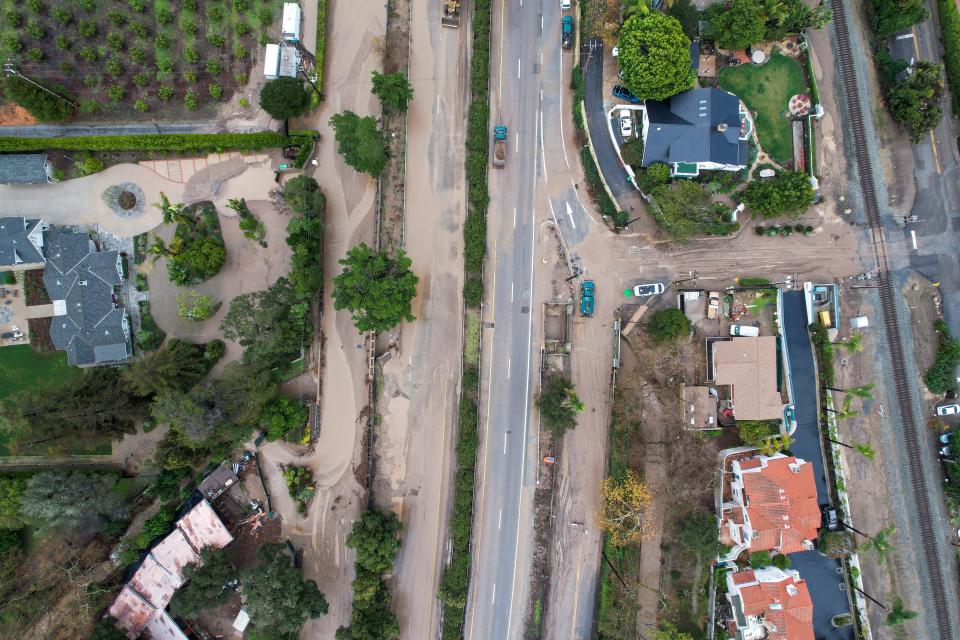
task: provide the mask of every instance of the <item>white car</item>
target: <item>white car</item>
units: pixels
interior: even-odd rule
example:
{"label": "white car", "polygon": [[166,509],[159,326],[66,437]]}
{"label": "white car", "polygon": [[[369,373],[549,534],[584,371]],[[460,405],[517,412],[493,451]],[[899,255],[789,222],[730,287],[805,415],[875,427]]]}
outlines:
{"label": "white car", "polygon": [[960,404],[956,403],[951,404],[943,405],[936,407],[935,413],[939,416],[945,416],[952,415],[960,413]]}
{"label": "white car", "polygon": [[561,11],[562,10],[567,10],[571,9],[572,5],[572,0],[560,0]]}
{"label": "white car", "polygon": [[636,297],[645,297],[663,293],[664,289],[664,285],[661,283],[652,283],[646,284],[638,285],[633,288],[633,295]]}
{"label": "white car", "polygon": [[628,109],[622,109],[619,113],[620,130],[622,138],[631,138],[633,135],[633,120],[631,111]]}

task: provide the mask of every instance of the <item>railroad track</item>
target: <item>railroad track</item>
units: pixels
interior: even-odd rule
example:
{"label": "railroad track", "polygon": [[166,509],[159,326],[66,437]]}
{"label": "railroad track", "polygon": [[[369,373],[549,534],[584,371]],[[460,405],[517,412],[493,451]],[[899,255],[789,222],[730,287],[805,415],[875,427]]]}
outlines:
{"label": "railroad track", "polygon": [[920,540],[924,550],[926,567],[933,600],[931,603],[940,639],[945,640],[956,640],[952,632],[943,577],[940,571],[936,540],[928,497],[927,482],[923,472],[917,426],[907,373],[893,287],[891,283],[883,226],[881,222],[875,179],[867,148],[863,113],[854,68],[845,6],[842,0],[831,0],[838,46],[838,61],[850,122],[850,130],[858,168],[858,173],[880,280],[879,290],[887,340],[890,347],[897,403],[904,435],[910,477],[915,499]]}

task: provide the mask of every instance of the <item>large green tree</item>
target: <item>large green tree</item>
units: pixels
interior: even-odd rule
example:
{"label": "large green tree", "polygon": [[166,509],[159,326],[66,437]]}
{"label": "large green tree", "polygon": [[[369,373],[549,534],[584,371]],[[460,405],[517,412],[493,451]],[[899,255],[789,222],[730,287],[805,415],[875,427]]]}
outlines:
{"label": "large green tree", "polygon": [[685,35],[678,19],[656,11],[644,11],[626,20],[621,29],[619,44],[619,61],[624,74],[624,80],[630,90],[641,99],[663,100],[671,96],[691,88],[694,84],[696,76],[691,67],[690,50],[691,40]]}
{"label": "large green tree", "polygon": [[312,327],[308,318],[309,304],[301,300],[291,282],[285,278],[280,278],[269,289],[241,295],[232,300],[229,309],[220,326],[226,339],[238,341],[245,348],[244,361],[251,364],[261,364],[270,368],[289,366],[290,362],[300,357],[303,346],[309,345],[312,339]]}
{"label": "large green tree", "polygon": [[112,490],[117,480],[113,475],[97,473],[84,473],[76,471],[46,471],[34,474],[28,479],[21,498],[21,515],[29,522],[34,523],[41,529],[82,527],[101,517],[116,517],[122,508],[118,495]]}
{"label": "large green tree", "polygon": [[942,66],[929,60],[919,60],[914,64],[912,73],[897,82],[886,92],[890,113],[894,120],[909,126],[911,142],[916,144],[941,122],[943,114],[941,104],[944,86]]}
{"label": "large green tree", "polygon": [[394,513],[386,514],[373,510],[369,510],[364,512],[354,524],[346,539],[346,546],[356,550],[357,556],[356,561],[357,565],[365,570],[378,576],[387,572],[392,568],[394,560],[400,545],[399,535],[401,530],[401,524]]}
{"label": "large green tree", "polygon": [[763,41],[766,33],[768,16],[764,4],[761,0],[734,0],[729,7],[721,4],[713,5],[717,8],[711,11],[711,21],[714,31],[716,44],[720,47],[726,49],[743,49],[749,46]]}
{"label": "large green tree", "polygon": [[353,322],[359,331],[385,331],[404,321],[414,321],[411,305],[419,279],[410,269],[412,262],[402,250],[394,257],[384,252],[376,252],[363,242],[349,250],[345,258],[338,262],[345,267],[333,280],[333,296],[336,310],[345,309],[351,311]]}
{"label": "large green tree", "polygon": [[42,122],[52,122],[61,121],[71,118],[76,112],[75,108],[63,98],[64,92],[57,88],[47,87],[41,88],[36,80],[32,82],[19,76],[13,76],[5,79],[2,86],[7,99],[21,106]]}
{"label": "large green tree", "polygon": [[162,347],[134,361],[121,375],[122,382],[130,387],[133,392],[142,397],[149,397],[168,390],[185,391],[189,389],[208,373],[211,365],[205,356],[204,346],[173,338]]}
{"label": "large green tree", "polygon": [[26,479],[22,477],[2,476],[0,480],[0,529],[18,529],[24,525],[20,510],[22,495],[26,486]]}
{"label": "large green tree", "polygon": [[188,564],[182,571],[187,581],[186,585],[177,591],[170,602],[171,612],[192,620],[204,610],[214,608],[229,601],[234,593],[227,584],[237,577],[237,572],[229,562],[221,549],[208,548],[200,551],[200,564]]}
{"label": "large green tree", "polygon": [[94,627],[88,640],[127,640],[127,635],[116,626],[119,621],[111,616],[108,616],[99,620]]}
{"label": "large green tree", "polygon": [[573,384],[567,377],[559,375],[553,375],[548,377],[536,402],[543,425],[560,437],[568,430],[576,426],[577,415],[583,411],[583,404],[575,393]]}
{"label": "large green tree", "polygon": [[874,27],[876,34],[881,37],[886,37],[898,32],[909,28],[913,25],[925,21],[929,15],[923,0],[872,0],[873,5]]}
{"label": "large green tree", "polygon": [[272,117],[277,120],[282,120],[299,115],[309,107],[311,99],[310,93],[305,87],[303,81],[298,78],[281,77],[267,82],[261,91],[260,98],[260,106]]}
{"label": "large green tree", "polygon": [[258,550],[259,564],[243,573],[242,578],[243,591],[247,599],[246,609],[250,616],[252,625],[258,637],[279,638],[298,633],[307,618],[315,618],[325,614],[329,608],[326,600],[313,580],[305,581],[282,544],[267,544]]}
{"label": "large green tree", "polygon": [[388,144],[384,133],[378,129],[376,120],[373,116],[361,117],[349,110],[331,116],[330,123],[334,130],[339,153],[347,164],[356,170],[377,177],[385,168],[388,161]]}
{"label": "large green tree", "polygon": [[372,89],[374,94],[378,96],[385,110],[389,112],[406,112],[409,102],[413,99],[414,92],[412,86],[403,73],[399,72],[387,74],[383,74],[375,70],[372,73]]}
{"label": "large green tree", "polygon": [[288,277],[293,287],[296,297],[302,300],[313,300],[322,286],[322,242],[324,226],[323,219],[325,211],[325,196],[314,179],[306,176],[299,176],[285,183],[283,190],[284,200],[297,215],[288,223],[286,242],[292,251],[291,270]]}
{"label": "large green tree", "polygon": [[775,178],[757,180],[750,182],[742,193],[743,199],[751,209],[765,218],[770,218],[785,214],[800,214],[812,203],[814,196],[814,191],[807,173],[786,171],[778,173]]}
{"label": "large green tree", "polygon": [[302,216],[322,216],[325,206],[325,197],[316,180],[310,176],[298,175],[285,182],[282,189],[283,199],[293,212]]}
{"label": "large green tree", "polygon": [[265,406],[263,416],[263,424],[266,428],[270,440],[275,440],[283,437],[294,428],[302,429],[307,422],[309,411],[303,403],[286,396],[282,396]]}

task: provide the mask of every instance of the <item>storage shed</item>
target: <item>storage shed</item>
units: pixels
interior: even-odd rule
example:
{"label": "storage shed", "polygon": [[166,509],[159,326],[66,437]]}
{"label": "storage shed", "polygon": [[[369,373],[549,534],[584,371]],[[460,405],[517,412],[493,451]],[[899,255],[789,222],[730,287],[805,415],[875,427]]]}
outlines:
{"label": "storage shed", "polygon": [[264,77],[271,80],[279,78],[280,58],[280,48],[278,44],[271,43],[266,45],[265,49],[264,68]]}

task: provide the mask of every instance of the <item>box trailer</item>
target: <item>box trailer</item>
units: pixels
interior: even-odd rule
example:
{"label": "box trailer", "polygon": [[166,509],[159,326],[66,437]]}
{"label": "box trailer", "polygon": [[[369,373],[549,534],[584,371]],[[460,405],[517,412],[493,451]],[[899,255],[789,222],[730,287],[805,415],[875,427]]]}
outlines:
{"label": "box trailer", "polygon": [[282,19],[282,39],[286,41],[295,42],[299,42],[301,38],[301,33],[302,13],[300,5],[296,3],[284,3]]}
{"label": "box trailer", "polygon": [[278,44],[267,44],[265,48],[264,75],[267,79],[275,79],[279,77],[280,59],[280,48]]}

